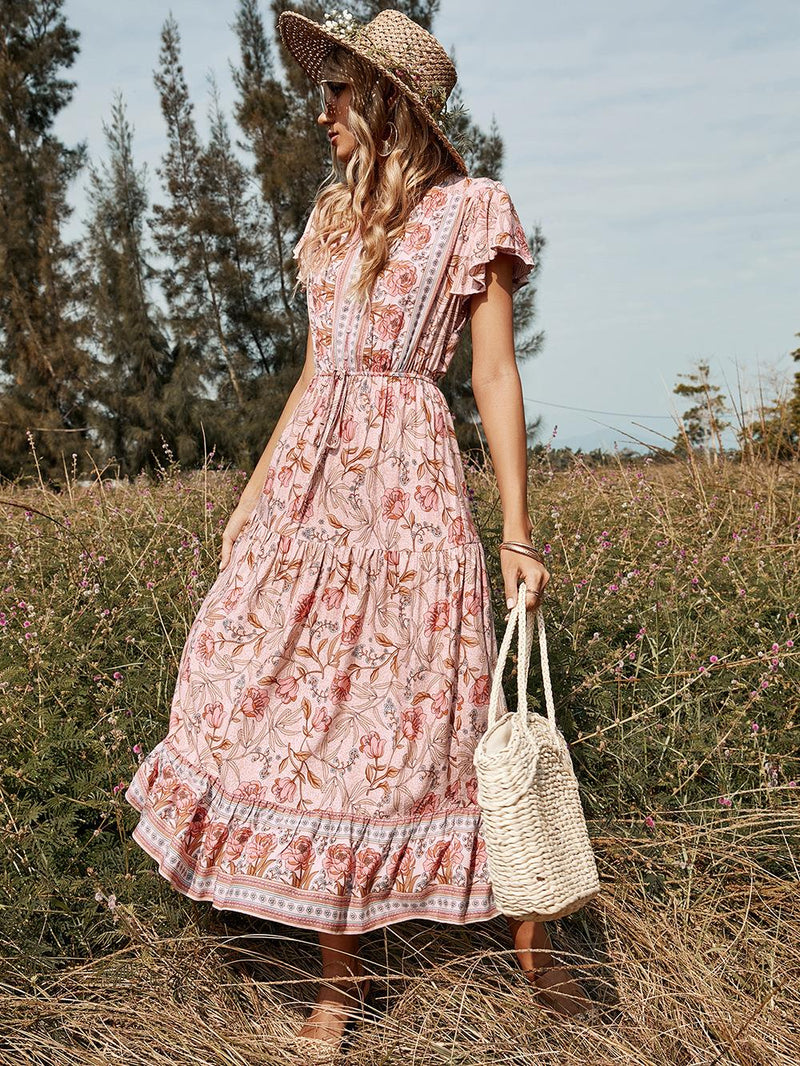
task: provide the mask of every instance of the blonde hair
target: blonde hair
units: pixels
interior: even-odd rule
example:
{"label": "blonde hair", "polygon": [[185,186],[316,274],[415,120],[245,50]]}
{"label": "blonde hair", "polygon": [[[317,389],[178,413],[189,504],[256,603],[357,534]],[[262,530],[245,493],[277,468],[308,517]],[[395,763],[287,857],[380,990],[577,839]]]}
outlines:
{"label": "blonde hair", "polygon": [[[365,303],[376,280],[388,261],[392,242],[403,233],[409,214],[429,188],[456,170],[453,159],[427,124],[414,112],[405,95],[397,90],[393,82],[364,59],[336,45],[325,59],[320,77],[352,85],[347,124],[357,145],[344,165],[332,145],[332,170],[320,186],[312,211],[316,213],[312,232],[298,253],[297,287],[314,270],[323,269],[330,261],[331,252],[359,226],[363,232],[361,270],[348,295]],[[388,156],[378,156],[389,121],[394,123],[398,133]],[[393,90],[398,95],[390,107],[386,104]]]}

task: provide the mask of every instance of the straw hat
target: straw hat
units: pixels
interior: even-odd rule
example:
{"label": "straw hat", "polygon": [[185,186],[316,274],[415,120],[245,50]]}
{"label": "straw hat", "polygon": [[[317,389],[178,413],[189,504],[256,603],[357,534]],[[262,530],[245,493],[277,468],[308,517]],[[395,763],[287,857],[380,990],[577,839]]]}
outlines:
{"label": "straw hat", "polygon": [[468,171],[464,160],[450,138],[454,115],[463,113],[466,109],[458,108],[448,112],[445,104],[457,80],[456,69],[444,48],[435,37],[397,9],[381,10],[369,23],[359,23],[346,11],[328,12],[322,25],[296,12],[285,11],[280,14],[278,24],[281,35],[289,51],[314,81],[320,81],[323,61],[333,47],[339,44],[364,59],[389,78],[406,97],[417,115],[429,125],[451,156],[458,170],[465,175]]}

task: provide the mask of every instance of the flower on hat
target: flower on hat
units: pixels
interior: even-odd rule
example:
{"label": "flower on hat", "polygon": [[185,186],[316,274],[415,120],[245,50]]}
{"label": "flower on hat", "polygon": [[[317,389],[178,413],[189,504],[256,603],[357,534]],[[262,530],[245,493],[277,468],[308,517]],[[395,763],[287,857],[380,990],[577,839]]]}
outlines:
{"label": "flower on hat", "polygon": [[444,108],[446,99],[446,90],[444,86],[432,85],[422,98],[425,105],[431,112],[442,112]]}
{"label": "flower on hat", "polygon": [[357,23],[350,11],[343,9],[331,9],[325,11],[325,19],[322,25],[323,29],[328,32],[345,38],[353,36],[359,31],[361,23]]}

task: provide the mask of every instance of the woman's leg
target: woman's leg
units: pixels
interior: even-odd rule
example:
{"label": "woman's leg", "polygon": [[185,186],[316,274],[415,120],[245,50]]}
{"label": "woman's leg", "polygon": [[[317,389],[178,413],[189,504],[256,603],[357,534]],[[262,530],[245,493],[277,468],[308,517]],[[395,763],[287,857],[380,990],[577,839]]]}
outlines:
{"label": "woman's leg", "polygon": [[[523,971],[534,986],[544,995],[548,1006],[557,1013],[570,1015],[580,1013],[593,1005],[580,984],[576,982],[566,967],[553,963],[551,941],[544,922],[520,921],[507,916],[507,920],[518,960]],[[538,967],[549,967],[543,971],[536,973]]]}
{"label": "woman's leg", "polygon": [[332,934],[319,932],[319,939],[322,955],[322,976],[331,983],[321,982],[315,1005],[298,1035],[338,1043],[342,1036],[347,1019],[359,1003],[359,985],[364,985],[352,979],[363,975],[363,965],[359,955],[359,934]]}

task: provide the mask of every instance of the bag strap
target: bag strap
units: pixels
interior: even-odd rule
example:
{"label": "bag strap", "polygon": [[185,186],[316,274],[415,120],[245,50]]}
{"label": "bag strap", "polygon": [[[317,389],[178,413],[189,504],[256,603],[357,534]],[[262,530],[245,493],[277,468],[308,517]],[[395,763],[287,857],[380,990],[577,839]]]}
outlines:
{"label": "bag strap", "polygon": [[[517,708],[520,725],[532,737],[528,716],[527,683],[533,635],[533,629],[528,627],[528,609],[526,605],[526,585],[524,580],[519,583],[517,601],[510,614],[505,632],[499,649],[491,686],[488,714],[488,728],[496,721],[502,686],[502,675],[515,627],[518,625],[517,686],[518,691]],[[538,628],[540,658],[548,721],[554,734],[556,730],[556,720],[547,649],[547,644],[542,607],[540,603],[534,610]]]}

